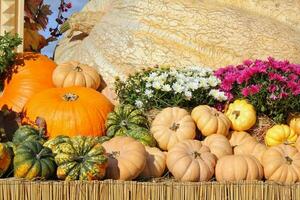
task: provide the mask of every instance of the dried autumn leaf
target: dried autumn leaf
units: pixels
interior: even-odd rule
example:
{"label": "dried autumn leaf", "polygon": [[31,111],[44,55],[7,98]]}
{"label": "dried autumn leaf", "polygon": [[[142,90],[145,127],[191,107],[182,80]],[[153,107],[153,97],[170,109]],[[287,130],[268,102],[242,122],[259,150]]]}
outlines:
{"label": "dried autumn leaf", "polygon": [[24,51],[29,51],[40,52],[40,51],[43,47],[47,45],[47,41],[46,40],[43,36],[39,34],[37,30],[33,30],[28,28],[24,28]]}

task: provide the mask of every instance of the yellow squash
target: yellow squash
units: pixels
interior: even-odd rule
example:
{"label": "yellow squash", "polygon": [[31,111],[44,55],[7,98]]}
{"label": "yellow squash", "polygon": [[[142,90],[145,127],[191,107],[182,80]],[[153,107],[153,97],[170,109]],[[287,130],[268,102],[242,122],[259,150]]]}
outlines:
{"label": "yellow squash", "polygon": [[266,131],[265,142],[267,146],[275,146],[281,144],[285,144],[294,145],[298,137],[294,130],[289,127],[289,126],[283,124],[279,125],[275,125]]}
{"label": "yellow squash", "polygon": [[290,128],[292,128],[294,130],[297,135],[299,135],[300,133],[300,116],[295,116],[297,117],[294,117],[290,120],[289,124]]}
{"label": "yellow squash", "polygon": [[254,106],[246,101],[247,100],[235,100],[234,102],[230,104],[228,109],[226,113],[226,115],[231,121],[231,128],[236,131],[245,131],[251,128],[256,122],[256,112]]}

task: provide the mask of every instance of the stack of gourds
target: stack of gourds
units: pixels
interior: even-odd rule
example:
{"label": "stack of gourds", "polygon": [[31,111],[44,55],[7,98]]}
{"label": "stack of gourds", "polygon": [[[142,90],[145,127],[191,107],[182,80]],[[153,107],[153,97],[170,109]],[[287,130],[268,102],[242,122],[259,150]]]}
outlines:
{"label": "stack of gourds", "polygon": [[18,56],[10,76],[7,77],[3,93],[0,99],[0,105],[22,113],[22,126],[14,133],[12,141],[0,144],[0,176],[6,176],[13,167],[15,177],[31,179],[94,180],[106,178],[122,180],[132,180],[138,178],[154,178],[163,176],[167,170],[179,181],[208,181],[215,177],[217,181],[260,180],[264,179],[285,183],[292,183],[300,181],[300,140],[298,136],[300,132],[300,117],[295,117],[290,120],[289,126],[281,124],[275,125],[266,132],[264,144],[259,143],[256,139],[246,132],[254,126],[257,120],[255,108],[245,100],[237,100],[230,104],[224,113],[206,105],[200,105],[194,108],[191,113],[180,107],[168,107],[160,111],[150,124],[144,112],[130,105],[121,105],[114,107],[110,101],[97,90],[101,84],[99,73],[90,67],[76,62],[65,63],[58,66],[46,57],[39,54],[25,53]]}

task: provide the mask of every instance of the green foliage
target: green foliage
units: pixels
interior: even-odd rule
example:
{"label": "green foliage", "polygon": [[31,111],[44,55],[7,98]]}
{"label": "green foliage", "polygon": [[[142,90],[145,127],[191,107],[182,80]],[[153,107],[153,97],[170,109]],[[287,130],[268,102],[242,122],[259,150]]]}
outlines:
{"label": "green foliage", "polygon": [[16,55],[15,49],[22,43],[22,39],[16,34],[17,35],[14,35],[10,33],[5,33],[4,36],[0,36],[0,73],[2,76],[13,63]]}

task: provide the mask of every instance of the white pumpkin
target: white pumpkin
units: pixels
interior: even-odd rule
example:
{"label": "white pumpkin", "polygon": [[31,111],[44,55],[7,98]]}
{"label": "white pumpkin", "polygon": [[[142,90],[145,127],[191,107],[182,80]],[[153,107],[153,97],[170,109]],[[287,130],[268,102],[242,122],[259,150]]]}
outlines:
{"label": "white pumpkin", "polygon": [[[190,65],[209,66],[214,68],[228,65],[241,63],[245,58],[265,58],[271,55],[279,59],[286,59],[296,63],[300,63],[300,5],[299,1],[276,0],[276,4],[271,0],[258,1],[253,0],[143,0],[91,0],[81,12],[70,18],[70,26],[72,30],[60,41],[55,53],[55,60],[59,63],[66,61],[75,60],[97,67],[98,71],[108,85],[112,85],[115,75],[123,79],[128,75],[142,68],[157,65],[168,65],[183,66]],[[75,31],[71,38],[66,36]]]}

